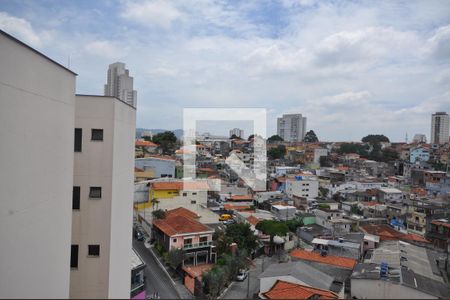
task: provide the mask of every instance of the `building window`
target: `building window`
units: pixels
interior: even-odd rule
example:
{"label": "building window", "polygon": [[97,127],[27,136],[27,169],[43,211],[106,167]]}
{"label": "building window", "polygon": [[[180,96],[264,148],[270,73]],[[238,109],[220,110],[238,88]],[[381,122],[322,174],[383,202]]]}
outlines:
{"label": "building window", "polygon": [[80,187],[78,186],[73,186],[73,194],[72,209],[75,210],[79,210],[80,208]]}
{"label": "building window", "polygon": [[200,241],[199,239],[200,243],[204,243],[208,241],[208,237],[206,236],[204,237],[200,237]]}
{"label": "building window", "polygon": [[191,204],[196,204],[196,200],[191,200]]}
{"label": "building window", "polygon": [[75,128],[74,141],[74,151],[77,152],[81,152],[82,150],[82,129],[80,128]]}
{"label": "building window", "polygon": [[184,191],[182,195],[184,196],[187,196],[187,193],[185,192]]}
{"label": "building window", "polygon": [[195,192],[193,192],[192,195],[197,195],[197,193]]}
{"label": "building window", "polygon": [[90,198],[101,198],[102,196],[102,191],[101,187],[90,187],[89,199]]}
{"label": "building window", "polygon": [[172,242],[175,243],[177,242],[177,239],[175,238],[174,237]]}
{"label": "building window", "polygon": [[70,267],[73,268],[78,268],[78,254],[79,246],[77,245],[71,245],[71,256]]}
{"label": "building window", "polygon": [[188,238],[184,239],[184,245],[191,245],[192,243],[192,238]]}
{"label": "building window", "polygon": [[103,129],[92,129],[91,132],[91,140],[94,141],[103,141]]}
{"label": "building window", "polygon": [[88,255],[91,256],[99,256],[100,254],[100,245],[88,245]]}

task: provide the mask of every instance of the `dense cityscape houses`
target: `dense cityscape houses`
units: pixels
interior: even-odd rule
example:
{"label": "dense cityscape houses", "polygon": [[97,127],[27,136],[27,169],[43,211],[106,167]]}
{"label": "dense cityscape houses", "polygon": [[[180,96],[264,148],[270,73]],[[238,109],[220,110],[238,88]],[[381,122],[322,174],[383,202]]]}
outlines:
{"label": "dense cityscape houses", "polygon": [[[259,136],[245,137],[242,129],[229,129],[230,137],[205,133],[196,135],[195,146],[188,148],[172,132],[150,133],[135,139],[136,92],[124,62],[109,65],[105,96],[75,94],[75,73],[1,31],[0,36],[0,76],[0,92],[7,97],[1,102],[2,138],[2,180],[0,184],[1,205],[0,232],[3,239],[0,266],[0,296],[4,297],[99,298],[120,298],[171,297],[174,290],[179,298],[206,297],[278,299],[419,298],[449,298],[450,203],[449,140],[448,114],[440,111],[432,115],[430,145],[424,135],[416,135],[411,143],[393,143],[384,135],[370,134],[358,142],[320,142],[313,132],[306,137],[306,118],[300,114],[286,114],[277,119],[277,134],[264,140],[267,152],[266,188],[253,188],[240,176],[240,172],[249,172],[258,166],[254,152]],[[195,154],[195,178],[185,178],[183,157],[185,153]],[[32,174],[33,180],[23,183],[24,174]],[[230,164],[229,157],[236,157],[241,163]],[[26,152],[30,144],[34,145],[32,155]],[[35,72],[26,71],[30,65]]]}

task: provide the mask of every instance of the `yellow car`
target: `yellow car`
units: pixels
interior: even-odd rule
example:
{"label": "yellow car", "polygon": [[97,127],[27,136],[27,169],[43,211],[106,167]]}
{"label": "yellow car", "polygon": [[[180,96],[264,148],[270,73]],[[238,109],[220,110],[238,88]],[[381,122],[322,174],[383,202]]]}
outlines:
{"label": "yellow car", "polygon": [[229,214],[223,214],[219,217],[219,221],[226,221],[232,219],[232,216]]}

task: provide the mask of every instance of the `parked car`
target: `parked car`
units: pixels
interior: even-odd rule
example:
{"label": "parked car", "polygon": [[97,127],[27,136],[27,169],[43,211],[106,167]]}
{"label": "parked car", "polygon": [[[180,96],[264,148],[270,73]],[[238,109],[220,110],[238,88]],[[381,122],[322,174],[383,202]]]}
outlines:
{"label": "parked car", "polygon": [[237,222],[233,219],[231,219],[224,221],[223,224],[226,225],[230,225],[235,223]]}
{"label": "parked car", "polygon": [[223,214],[219,217],[219,221],[226,221],[232,219],[232,215],[228,214]]}
{"label": "parked car", "polygon": [[247,278],[248,274],[248,270],[241,269],[241,271],[240,269],[237,275],[236,278],[237,281],[243,281]]}

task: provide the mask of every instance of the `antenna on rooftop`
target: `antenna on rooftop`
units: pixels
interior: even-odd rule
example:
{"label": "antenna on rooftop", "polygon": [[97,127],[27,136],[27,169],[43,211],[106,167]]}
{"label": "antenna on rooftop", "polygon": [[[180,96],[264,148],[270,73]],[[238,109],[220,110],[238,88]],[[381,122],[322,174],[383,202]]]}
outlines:
{"label": "antenna on rooftop", "polygon": [[406,131],[405,140],[406,144],[408,144],[408,134]]}

